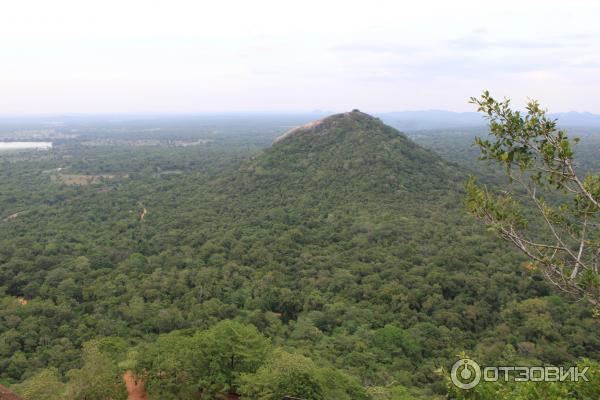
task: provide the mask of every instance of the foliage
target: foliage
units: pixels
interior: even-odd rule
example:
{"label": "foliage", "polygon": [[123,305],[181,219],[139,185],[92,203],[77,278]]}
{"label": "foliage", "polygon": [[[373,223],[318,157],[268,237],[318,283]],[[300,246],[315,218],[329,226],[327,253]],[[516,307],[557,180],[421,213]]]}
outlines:
{"label": "foliage", "polygon": [[[421,147],[379,121],[357,112],[334,119],[336,125],[329,133],[293,135],[262,151],[269,141],[249,134],[222,138],[201,147],[89,146],[86,137],[57,144],[51,152],[0,157],[0,377],[9,384],[23,382],[48,366],[57,368],[61,381],[81,387],[84,374],[95,374],[90,391],[108,389],[127,367],[147,376],[147,387],[154,398],[191,398],[240,389],[240,376],[253,376],[272,362],[271,349],[283,348],[293,358],[301,355],[318,367],[305,376],[308,383],[327,382],[322,394],[336,398],[362,398],[364,391],[384,398],[446,395],[445,383],[433,373],[439,366],[451,366],[458,351],[467,350],[478,360],[491,364],[514,358],[559,366],[581,358],[600,359],[600,326],[587,307],[553,295],[548,284],[522,265],[525,258],[480,227],[461,207],[467,170]],[[70,174],[124,174],[129,178],[74,187],[52,182],[46,172],[61,168]],[[81,351],[90,340],[104,340],[97,360],[113,373],[96,375]],[[288,123],[278,122],[255,131],[281,131]],[[223,320],[237,321],[224,323],[219,334],[209,333]],[[207,343],[220,349],[212,353]]]}
{"label": "foliage", "polygon": [[57,369],[53,368],[50,368],[41,370],[20,384],[15,387],[15,391],[21,394],[26,400],[63,400],[65,395],[66,387],[65,383],[61,381],[61,377]]}
{"label": "foliage", "polygon": [[83,366],[79,369],[71,370],[67,372],[69,380],[64,399],[71,400],[104,400],[109,398],[115,400],[126,399],[127,395],[122,378],[122,372],[111,357],[102,351],[102,347],[100,342],[93,341],[88,343],[84,346],[83,353]]}
{"label": "foliage", "polygon": [[254,374],[246,374],[242,376],[242,384],[239,392],[250,399],[266,399],[271,400],[280,399],[286,396],[301,397],[307,400],[324,400],[326,384],[319,375],[317,368],[312,361],[305,357],[288,353],[282,350],[276,350],[271,356],[267,363]]}
{"label": "foliage", "polygon": [[317,367],[313,361],[301,355],[289,353],[281,349],[275,349],[262,367],[255,374],[244,374],[241,379],[240,393],[245,397],[252,399],[278,400],[285,396],[298,397],[308,400],[334,399],[368,399],[367,394],[360,384],[353,378],[330,367]]}
{"label": "foliage", "polygon": [[159,336],[156,342],[145,346],[138,354],[137,367],[137,375],[143,377],[150,397],[163,399],[212,398],[219,393],[236,392],[239,374],[255,372],[264,360],[269,345],[268,340],[257,331],[255,327],[225,320],[206,331],[198,332],[191,336],[178,332]]}
{"label": "foliage", "polygon": [[[600,175],[579,176],[575,169],[573,146],[565,131],[557,128],[556,121],[550,120],[537,102],[528,102],[526,115],[511,109],[509,100],[497,101],[486,91],[480,99],[473,98],[472,102],[478,106],[478,110],[485,113],[490,121],[490,133],[495,140],[475,139],[483,158],[503,165],[510,180],[518,185],[518,190],[510,187],[498,195],[478,186],[471,180],[467,186],[467,203],[469,211],[494,229],[497,234],[513,244],[532,260],[531,269],[539,268],[552,285],[569,295],[586,299],[596,312],[600,312],[600,277],[598,273],[598,255],[600,251],[598,224],[600,213]],[[530,209],[537,210],[538,221],[528,213]]]}
{"label": "foliage", "polygon": [[418,398],[414,396],[410,393],[408,389],[402,386],[392,386],[390,387],[373,387],[368,389],[368,393],[373,400],[414,400]]}

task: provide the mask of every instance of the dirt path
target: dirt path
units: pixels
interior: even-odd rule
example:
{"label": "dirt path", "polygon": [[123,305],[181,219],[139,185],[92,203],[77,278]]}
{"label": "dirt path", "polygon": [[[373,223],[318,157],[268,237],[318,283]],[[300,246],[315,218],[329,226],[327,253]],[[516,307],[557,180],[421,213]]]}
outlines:
{"label": "dirt path", "polygon": [[145,393],[144,385],[143,381],[136,379],[132,371],[127,371],[123,376],[124,381],[127,389],[128,395],[128,400],[149,400],[146,391]]}
{"label": "dirt path", "polygon": [[140,221],[143,222],[145,218],[146,214],[147,216],[148,210],[145,208],[143,208],[143,210],[140,216]]}
{"label": "dirt path", "polygon": [[5,400],[24,400],[24,399],[18,396],[7,388],[1,385],[0,386],[0,399]]}
{"label": "dirt path", "polygon": [[8,222],[8,221],[16,219],[18,216],[26,212],[27,211],[22,211],[15,213],[11,215],[10,215],[3,219],[3,222]]}

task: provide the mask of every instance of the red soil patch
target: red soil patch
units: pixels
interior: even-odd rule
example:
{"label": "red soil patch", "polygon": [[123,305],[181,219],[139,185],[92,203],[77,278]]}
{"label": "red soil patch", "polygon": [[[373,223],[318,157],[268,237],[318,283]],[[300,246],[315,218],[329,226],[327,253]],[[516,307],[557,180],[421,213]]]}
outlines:
{"label": "red soil patch", "polygon": [[14,393],[12,392],[7,388],[1,385],[0,386],[0,400],[25,400],[20,397]]}
{"label": "red soil patch", "polygon": [[128,395],[128,400],[148,400],[148,397],[144,387],[144,382],[140,379],[136,379],[132,371],[127,371],[123,376],[124,381],[127,389]]}

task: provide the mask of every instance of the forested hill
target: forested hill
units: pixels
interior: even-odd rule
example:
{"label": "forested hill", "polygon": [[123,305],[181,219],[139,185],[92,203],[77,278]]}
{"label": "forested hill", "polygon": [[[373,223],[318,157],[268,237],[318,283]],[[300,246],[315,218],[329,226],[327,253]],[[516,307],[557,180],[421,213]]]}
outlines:
{"label": "forested hill", "polygon": [[[52,380],[66,381],[73,398],[89,398],[81,395],[92,384],[115,390],[114,372],[127,367],[144,374],[151,399],[192,399],[222,393],[238,393],[250,399],[292,394],[309,400],[342,399],[391,399],[444,394],[447,388],[435,370],[450,366],[463,350],[485,365],[507,365],[519,361],[537,364],[564,364],[583,356],[600,359],[598,337],[587,333],[600,329],[586,308],[553,295],[546,285],[523,267],[523,259],[487,233],[463,211],[462,196],[465,173],[371,116],[356,111],[338,115],[295,129],[246,161],[232,163],[215,173],[198,172],[202,161],[188,162],[189,169],[170,174],[130,173],[127,180],[84,186],[50,185],[38,170],[61,164],[13,164],[11,172],[0,170],[8,188],[18,183],[37,195],[35,201],[18,195],[2,197],[2,206],[19,211],[15,203],[27,204],[20,215],[0,222],[0,376],[9,384],[25,380],[24,389],[49,376],[45,368],[56,367]],[[93,377],[95,365],[103,365],[109,384]],[[119,166],[133,165],[131,153],[119,160]],[[79,163],[90,169],[100,157]]]}
{"label": "forested hill", "polygon": [[336,205],[341,205],[348,201],[368,198],[380,202],[393,197],[395,201],[401,202],[402,197],[419,198],[430,200],[437,199],[458,188],[466,176],[455,165],[450,165],[434,153],[421,147],[410,140],[403,134],[384,124],[378,119],[357,111],[353,111],[328,117],[290,130],[276,139],[274,145],[243,165],[235,173],[224,174],[222,179],[216,181],[214,185],[241,196],[246,196],[256,189],[273,191],[274,196],[264,196],[265,201],[289,201],[292,195],[313,197],[315,201],[340,200]]}

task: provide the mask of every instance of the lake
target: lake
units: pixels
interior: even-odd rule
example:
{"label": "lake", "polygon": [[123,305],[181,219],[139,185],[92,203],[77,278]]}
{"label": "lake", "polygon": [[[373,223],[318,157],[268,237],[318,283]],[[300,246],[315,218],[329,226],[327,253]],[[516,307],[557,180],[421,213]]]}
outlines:
{"label": "lake", "polygon": [[44,150],[52,148],[52,142],[0,142],[0,151],[5,150],[10,150],[33,149],[39,149]]}

